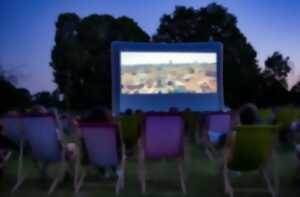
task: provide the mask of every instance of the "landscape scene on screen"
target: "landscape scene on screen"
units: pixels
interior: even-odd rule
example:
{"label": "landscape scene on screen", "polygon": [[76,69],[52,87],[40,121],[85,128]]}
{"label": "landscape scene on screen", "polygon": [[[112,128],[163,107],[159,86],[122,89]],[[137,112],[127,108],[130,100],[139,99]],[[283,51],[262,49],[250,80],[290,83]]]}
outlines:
{"label": "landscape scene on screen", "polygon": [[144,64],[126,65],[122,65],[121,73],[122,94],[161,94],[184,93],[213,93],[217,91],[216,63],[198,62],[197,61],[190,63],[175,63],[170,60],[169,63],[155,64]]}

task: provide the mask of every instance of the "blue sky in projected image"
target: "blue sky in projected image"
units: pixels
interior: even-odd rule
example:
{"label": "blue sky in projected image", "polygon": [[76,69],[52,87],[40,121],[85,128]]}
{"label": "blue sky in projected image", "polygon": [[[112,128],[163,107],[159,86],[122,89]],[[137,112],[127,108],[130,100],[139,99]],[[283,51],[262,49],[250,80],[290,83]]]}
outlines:
{"label": "blue sky in projected image", "polygon": [[[43,90],[53,90],[55,87],[52,76],[52,71],[49,65],[51,54],[51,50],[54,45],[55,23],[59,14],[65,12],[74,12],[83,17],[94,13],[101,14],[110,14],[116,17],[125,15],[134,19],[147,33],[151,35],[155,33],[158,26],[160,17],[166,13],[172,13],[176,5],[192,6],[196,8],[205,6],[212,1],[205,0],[121,0],[1,0],[0,7],[0,23],[1,27],[0,36],[0,65],[3,65],[5,69],[17,75],[19,79],[19,85],[27,88],[33,93]],[[237,16],[239,28],[246,36],[257,51],[260,65],[263,65],[264,60],[275,51],[279,51],[286,56],[290,56],[294,70],[289,77],[290,82],[297,81],[300,75],[300,1],[296,0],[285,1],[283,0],[218,0],[214,1],[227,7],[230,12]]]}

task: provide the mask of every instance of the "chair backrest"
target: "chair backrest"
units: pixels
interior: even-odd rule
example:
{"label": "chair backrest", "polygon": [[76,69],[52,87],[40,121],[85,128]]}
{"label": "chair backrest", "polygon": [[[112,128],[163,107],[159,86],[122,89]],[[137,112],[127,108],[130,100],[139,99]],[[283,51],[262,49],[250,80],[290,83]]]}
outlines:
{"label": "chair backrest", "polygon": [[271,108],[267,108],[265,109],[260,109],[259,112],[259,116],[261,120],[262,123],[267,123],[265,124],[271,123],[272,119],[272,115],[273,113]]}
{"label": "chair backrest", "polygon": [[121,145],[119,141],[118,125],[113,123],[85,123],[81,122],[79,125],[87,152],[89,160],[93,165],[104,167],[115,166],[119,164],[121,160]]}
{"label": "chair backrest", "polygon": [[207,130],[209,131],[218,132],[224,134],[230,131],[232,127],[231,113],[229,112],[215,112],[213,113],[209,113],[207,116]]}
{"label": "chair backrest", "polygon": [[55,121],[54,115],[49,113],[45,114],[26,114],[21,116],[22,124],[25,130],[25,135],[30,145],[32,153],[33,158],[39,160],[49,162],[56,162],[61,160],[61,149],[58,137],[58,133]]}
{"label": "chair backrest", "polygon": [[120,126],[122,137],[123,140],[126,145],[134,145],[137,143],[139,135],[140,135],[140,123],[141,125],[140,119],[138,116],[134,115],[129,115],[131,116],[126,115],[119,118]]}
{"label": "chair backrest", "polygon": [[189,111],[185,111],[183,112],[183,116],[186,126],[186,127],[188,130],[188,132],[190,132],[194,133],[199,127],[200,122],[201,118],[200,120],[200,115],[196,112]]}
{"label": "chair backrest", "polygon": [[282,129],[288,129],[293,121],[298,120],[300,119],[300,117],[299,110],[295,108],[287,107],[279,110],[276,115],[276,123],[279,124]]}
{"label": "chair backrest", "polygon": [[6,136],[13,142],[17,145],[19,145],[21,140],[24,136],[21,128],[20,121],[19,117],[16,115],[7,115],[3,117],[2,116],[1,121],[3,124],[4,131]]}
{"label": "chair backrest", "polygon": [[249,125],[245,126],[240,126],[235,129],[236,133],[234,143],[233,160],[230,162],[229,167],[231,169],[241,171],[246,171],[255,170],[263,166],[268,159],[271,153],[273,146],[274,135],[276,131],[276,127],[269,125]]}
{"label": "chair backrest", "polygon": [[144,122],[144,130],[142,135],[143,139],[143,146],[146,159],[147,158],[153,159],[168,158],[180,157],[183,153],[183,141],[184,127],[184,123],[183,119],[179,113],[150,113],[145,115]]}

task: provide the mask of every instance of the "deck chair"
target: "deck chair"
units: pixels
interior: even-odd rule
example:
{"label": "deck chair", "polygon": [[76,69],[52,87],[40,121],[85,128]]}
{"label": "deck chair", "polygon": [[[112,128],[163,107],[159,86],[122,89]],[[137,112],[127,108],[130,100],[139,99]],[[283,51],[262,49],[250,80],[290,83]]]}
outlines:
{"label": "deck chair", "polygon": [[121,135],[124,143],[126,145],[126,149],[127,147],[131,148],[137,144],[140,133],[140,129],[141,125],[140,118],[136,115],[124,115],[119,118],[119,122],[121,131]]}
{"label": "deck chair", "polygon": [[[3,125],[4,132],[5,134],[18,149],[19,154],[18,161],[17,180],[16,186],[17,185],[22,181],[21,177],[21,171],[23,163],[24,148],[25,140],[25,136],[20,124],[20,120],[18,115],[6,115],[0,119]],[[3,163],[2,161],[1,167],[4,167],[7,163],[13,152],[9,151],[5,157]]]}
{"label": "deck chair", "polygon": [[189,134],[190,140],[199,144],[201,142],[197,141],[199,138],[199,131],[198,133],[200,126],[201,118],[199,114],[199,113],[191,111],[192,110],[185,110],[183,113],[183,117],[185,122],[186,128],[187,133]]}
{"label": "deck chair", "polygon": [[[229,194],[230,197],[234,197],[234,191],[249,192],[256,192],[260,191],[265,192],[270,192],[273,197],[278,196],[278,180],[276,168],[275,163],[275,155],[273,149],[274,142],[276,138],[276,127],[267,125],[253,125],[249,126],[242,126],[235,128],[234,135],[234,150],[227,149],[225,152],[224,169],[223,173],[224,177],[224,183],[225,193]],[[268,190],[262,190],[257,188],[247,189],[233,189],[233,188],[230,182],[230,170],[234,171],[238,171],[242,173],[258,172],[263,176],[266,182]]]}
{"label": "deck chair", "polygon": [[209,159],[214,160],[214,156],[213,156],[216,151],[214,145],[216,145],[220,144],[221,140],[226,138],[227,134],[231,131],[233,124],[232,117],[232,113],[230,112],[212,112],[207,114],[206,113],[205,124],[203,134],[203,139],[205,147],[205,152]]}
{"label": "deck chair", "polygon": [[156,160],[165,159],[176,159],[179,173],[182,192],[186,194],[186,189],[184,169],[184,123],[183,119],[179,113],[149,113],[145,115],[143,129],[141,137],[139,141],[139,164],[138,169],[139,179],[141,186],[141,191],[144,195],[146,191],[146,183],[145,160],[148,159]]}
{"label": "deck chair", "polygon": [[76,169],[75,176],[78,177],[76,182],[75,189],[75,193],[78,193],[82,185],[90,167],[105,167],[103,168],[112,167],[117,167],[117,172],[118,178],[116,183],[115,190],[116,194],[119,194],[120,190],[124,188],[124,176],[125,164],[126,160],[124,152],[124,148],[120,142],[118,125],[113,123],[86,123],[80,122],[79,126],[86,150],[88,155],[89,165],[83,166],[83,170],[80,171],[81,168],[80,163],[80,159],[77,160],[76,165]]}
{"label": "deck chair", "polygon": [[271,123],[275,120],[272,119],[276,118],[272,116],[274,116],[271,108],[267,108],[265,109],[260,109],[259,112],[259,116],[261,120],[262,123],[269,124],[273,124]]}
{"label": "deck chair", "polygon": [[[54,115],[50,113],[45,114],[26,114],[21,117],[21,122],[24,129],[25,135],[31,149],[32,158],[37,161],[43,162],[49,164],[56,164],[60,165],[48,191],[48,194],[52,193],[55,189],[58,184],[63,180],[66,170],[65,152],[66,152],[64,147],[61,147],[57,130],[59,129],[56,124]],[[21,182],[14,187],[13,191],[16,191],[21,184]],[[23,178],[20,180],[24,180]]]}

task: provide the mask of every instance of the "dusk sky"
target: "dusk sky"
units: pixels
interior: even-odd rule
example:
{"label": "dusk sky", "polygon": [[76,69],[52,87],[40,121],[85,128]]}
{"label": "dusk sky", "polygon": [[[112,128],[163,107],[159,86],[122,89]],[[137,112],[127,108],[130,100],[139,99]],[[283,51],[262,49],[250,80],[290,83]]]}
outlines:
{"label": "dusk sky", "polygon": [[[196,8],[205,6],[212,1],[204,0],[95,0],[1,0],[0,5],[0,63],[4,68],[18,77],[18,86],[27,88],[33,93],[43,90],[52,90],[56,87],[53,81],[52,70],[49,66],[51,51],[54,45],[55,23],[59,14],[66,12],[76,12],[81,18],[91,14],[109,14],[117,17],[125,15],[132,18],[150,35],[154,34],[159,24],[160,17],[166,13],[172,13],[177,5],[192,6]],[[228,8],[229,12],[237,16],[238,20],[238,26],[248,39],[257,51],[260,65],[263,65],[264,60],[275,51],[279,51],[285,56],[290,56],[294,70],[289,79],[291,81],[297,81],[300,77],[300,0],[294,0],[286,1],[284,0],[225,0],[221,1],[214,1],[223,5]]]}

